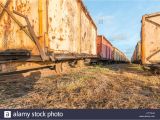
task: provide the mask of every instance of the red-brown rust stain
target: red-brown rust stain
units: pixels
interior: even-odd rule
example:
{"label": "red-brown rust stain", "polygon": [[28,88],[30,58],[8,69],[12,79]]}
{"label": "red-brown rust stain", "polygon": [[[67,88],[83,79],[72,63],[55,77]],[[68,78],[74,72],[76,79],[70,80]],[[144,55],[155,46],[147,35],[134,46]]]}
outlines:
{"label": "red-brown rust stain", "polygon": [[19,13],[20,12],[24,14],[27,14],[31,9],[30,5],[29,7],[30,1],[28,0],[17,0],[16,3],[16,9]]}
{"label": "red-brown rust stain", "polygon": [[60,36],[59,40],[62,41],[64,40],[62,36]]}
{"label": "red-brown rust stain", "polygon": [[52,19],[53,18],[49,17],[49,22],[52,23]]}
{"label": "red-brown rust stain", "polygon": [[52,36],[52,40],[56,38],[55,36]]}

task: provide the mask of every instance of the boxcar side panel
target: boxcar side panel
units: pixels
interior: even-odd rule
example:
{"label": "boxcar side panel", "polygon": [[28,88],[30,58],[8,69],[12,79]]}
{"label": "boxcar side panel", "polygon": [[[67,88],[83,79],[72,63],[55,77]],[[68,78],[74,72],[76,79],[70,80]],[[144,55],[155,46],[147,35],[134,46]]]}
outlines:
{"label": "boxcar side panel", "polygon": [[61,53],[65,52],[70,53],[83,53],[96,55],[96,39],[97,31],[91,21],[86,14],[87,14],[82,5],[84,3],[82,3],[78,0],[49,0],[48,13],[49,26],[49,30],[50,48],[56,53]]}
{"label": "boxcar side panel", "polygon": [[105,49],[104,54],[105,54],[104,58],[108,60],[111,60],[112,58],[112,54],[113,50],[111,49],[113,49],[111,44],[110,43],[104,36],[103,39],[103,43],[105,47]]}
{"label": "boxcar side panel", "polygon": [[56,51],[54,52],[60,52],[60,53],[65,51],[66,52],[73,53],[78,52],[78,45],[79,45],[78,41],[78,37],[80,33],[77,32],[78,29],[80,29],[79,23],[78,23],[80,18],[79,17],[78,5],[77,0],[49,0],[48,10],[49,30],[50,48],[54,50]]}
{"label": "boxcar side panel", "polygon": [[97,34],[96,29],[93,25],[90,19],[88,19],[88,18],[85,11],[83,9],[81,12],[81,52],[84,53],[95,55],[96,55],[96,36]]}

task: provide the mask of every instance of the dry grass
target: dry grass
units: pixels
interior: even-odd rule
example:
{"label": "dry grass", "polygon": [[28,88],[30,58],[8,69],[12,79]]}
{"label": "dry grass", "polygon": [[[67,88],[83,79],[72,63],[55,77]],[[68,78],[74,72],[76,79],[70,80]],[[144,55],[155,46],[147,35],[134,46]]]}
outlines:
{"label": "dry grass", "polygon": [[98,108],[98,109],[121,108],[123,109],[128,108],[160,108],[160,76],[156,76],[149,73],[142,71],[141,66],[135,65],[109,65],[107,66],[100,66],[88,67],[81,70],[76,70],[67,74],[59,75],[55,76],[55,75],[42,78],[37,77],[34,76],[21,79],[18,78],[11,80],[8,82],[2,80],[0,84],[0,108],[69,108],[76,109],[80,108],[84,109],[89,108],[93,109]]}

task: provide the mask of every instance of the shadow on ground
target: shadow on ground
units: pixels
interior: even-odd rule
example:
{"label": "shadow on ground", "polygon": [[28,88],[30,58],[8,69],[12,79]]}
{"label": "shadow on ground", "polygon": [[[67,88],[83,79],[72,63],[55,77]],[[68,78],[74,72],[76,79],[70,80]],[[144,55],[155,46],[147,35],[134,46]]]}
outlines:
{"label": "shadow on ground", "polygon": [[10,99],[15,98],[21,97],[25,95],[30,91],[32,91],[34,85],[36,81],[40,79],[41,75],[41,72],[37,71],[35,72],[31,72],[30,75],[29,75],[25,77],[21,74],[19,74],[7,76],[0,77],[0,100]]}

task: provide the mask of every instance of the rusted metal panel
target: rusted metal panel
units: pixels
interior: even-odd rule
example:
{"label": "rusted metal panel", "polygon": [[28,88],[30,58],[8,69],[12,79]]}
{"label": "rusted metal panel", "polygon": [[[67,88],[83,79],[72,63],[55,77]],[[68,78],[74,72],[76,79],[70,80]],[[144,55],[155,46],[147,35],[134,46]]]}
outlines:
{"label": "rusted metal panel", "polygon": [[145,15],[143,16],[142,21],[142,46],[141,44],[142,48],[142,64],[155,64],[160,62],[160,13],[153,13],[155,14]]}
{"label": "rusted metal panel", "polygon": [[[0,51],[8,50],[9,49],[22,49],[31,50],[32,52],[32,54],[40,54],[36,51],[38,51],[34,43],[21,29],[11,17],[5,12],[4,13],[1,17],[0,22]],[[23,14],[24,15],[28,16],[29,20],[30,21],[32,26],[34,30],[37,35],[39,34],[38,31],[39,22],[38,17],[38,4],[37,6],[38,0],[11,0],[11,2],[8,6],[7,9],[13,12],[13,10],[17,11]],[[21,17],[14,14],[13,15],[25,26],[26,24],[25,19]],[[7,2],[5,1],[4,0],[2,4],[4,4]],[[1,11],[4,9],[0,8],[0,12]]]}
{"label": "rusted metal panel", "polygon": [[85,15],[89,13],[85,13],[87,12],[83,10],[81,13],[81,51],[82,53],[86,53],[95,55],[96,53],[96,37],[97,35],[96,30],[90,19],[88,19],[88,17],[89,16]]}
{"label": "rusted metal panel", "polygon": [[[49,0],[49,8],[48,12],[49,18],[49,34],[50,44],[50,48],[54,50],[54,52],[59,53],[63,52],[72,53],[83,53],[96,55],[96,30],[91,21],[86,15],[86,11],[83,10],[81,2],[78,2],[78,0]],[[58,12],[58,16],[57,14]]]}
{"label": "rusted metal panel", "polygon": [[102,58],[100,59],[112,60],[113,46],[112,45],[104,36],[100,35],[98,36],[97,37],[97,54]]}
{"label": "rusted metal panel", "polygon": [[79,45],[77,36],[81,33],[76,32],[79,28],[80,29],[79,21],[80,17],[78,13],[79,9],[77,0],[49,0],[48,12],[49,22],[49,30],[50,48],[52,49],[56,52],[60,52],[77,53],[78,51],[78,45]]}

